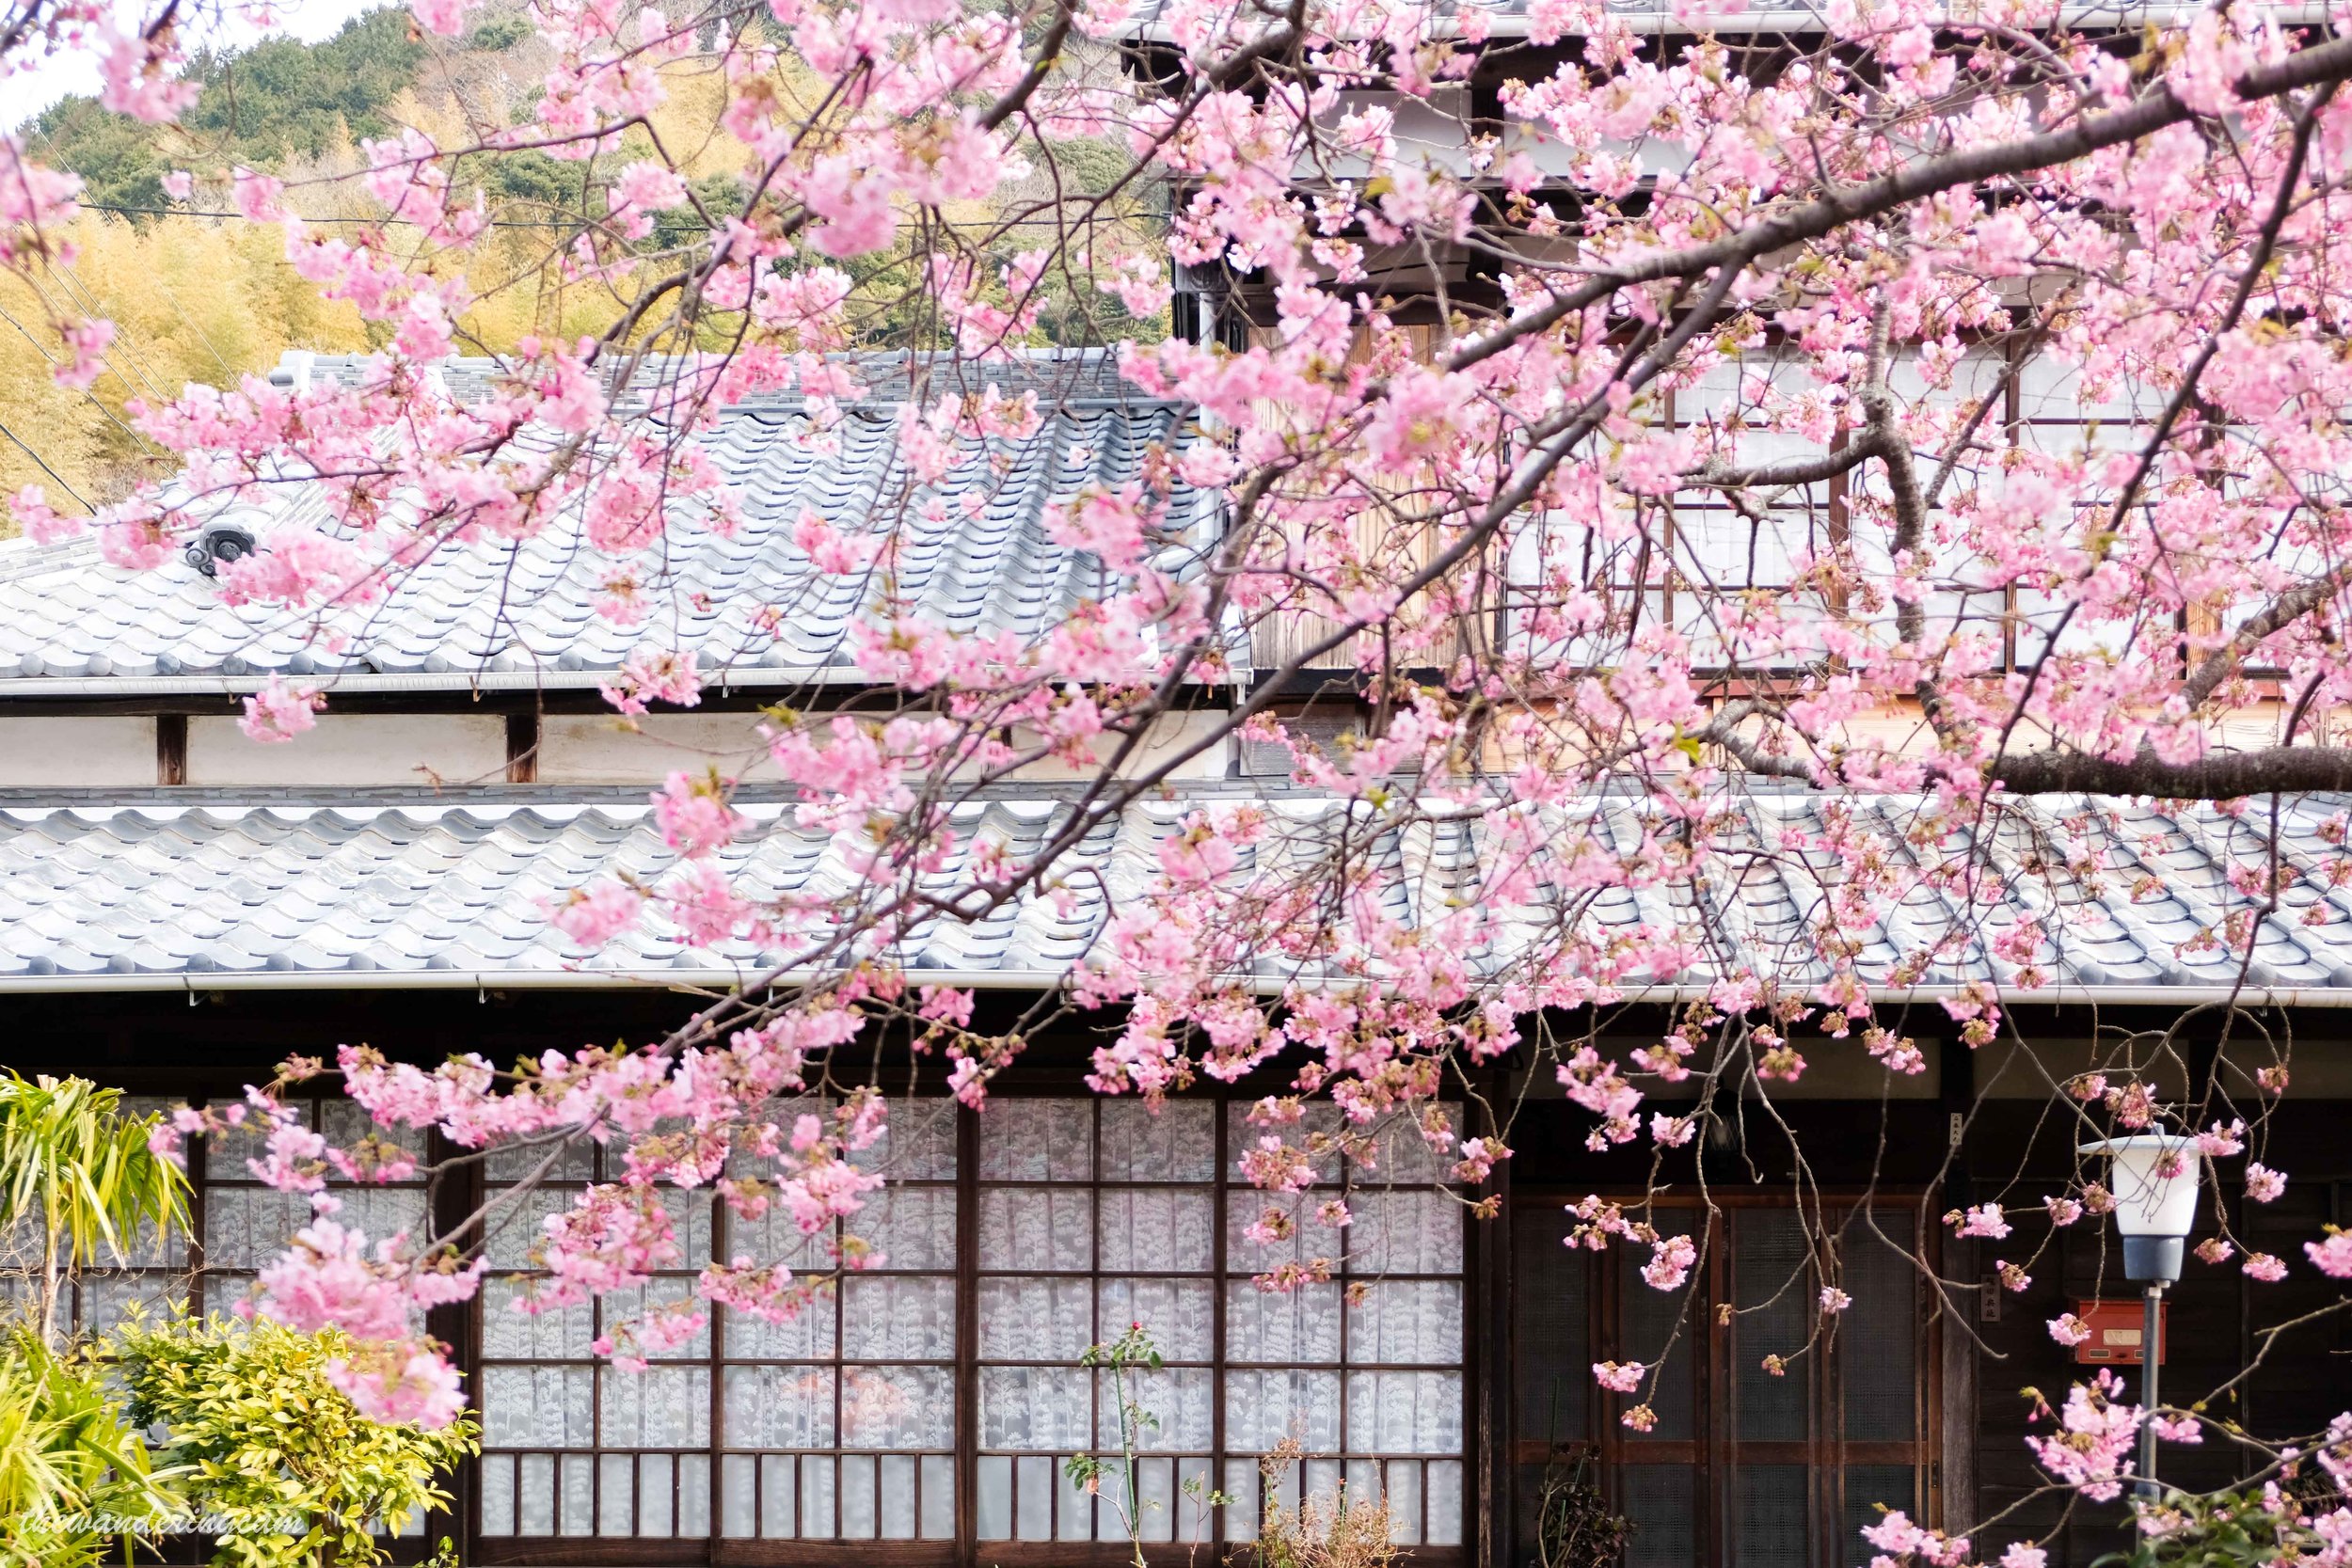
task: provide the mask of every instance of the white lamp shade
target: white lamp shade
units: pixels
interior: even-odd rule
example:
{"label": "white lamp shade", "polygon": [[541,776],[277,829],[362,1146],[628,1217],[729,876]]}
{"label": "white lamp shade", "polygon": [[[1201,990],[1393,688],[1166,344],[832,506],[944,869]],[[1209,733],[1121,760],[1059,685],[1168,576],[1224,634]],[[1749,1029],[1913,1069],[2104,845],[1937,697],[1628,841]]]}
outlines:
{"label": "white lamp shade", "polygon": [[[2111,1158],[2109,1187],[2115,1198],[2114,1217],[2122,1236],[2185,1237],[2193,1228],[2201,1174],[2201,1157],[2193,1138],[2152,1133],[2102,1140],[2081,1146],[2083,1154],[2105,1153]],[[2168,1176],[2160,1166],[2174,1166]]]}

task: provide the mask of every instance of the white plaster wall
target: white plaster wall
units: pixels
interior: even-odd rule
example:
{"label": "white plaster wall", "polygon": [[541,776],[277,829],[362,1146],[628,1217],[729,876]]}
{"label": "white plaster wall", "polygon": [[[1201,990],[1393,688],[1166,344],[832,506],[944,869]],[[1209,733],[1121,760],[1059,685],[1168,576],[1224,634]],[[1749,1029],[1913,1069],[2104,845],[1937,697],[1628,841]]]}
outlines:
{"label": "white plaster wall", "polygon": [[0,787],[85,787],[153,785],[159,778],[155,720],[142,717],[12,717],[0,720]]}
{"label": "white plaster wall", "polygon": [[757,712],[648,715],[636,720],[637,730],[625,729],[614,715],[546,716],[542,721],[535,778],[541,784],[659,784],[673,770],[695,772],[714,764],[730,776],[742,776],[751,763],[764,758],[765,748],[756,732],[762,717]]}
{"label": "white plaster wall", "polygon": [[[756,732],[761,717],[755,713],[643,716],[632,731],[609,715],[548,716],[543,720],[535,777],[540,784],[658,784],[673,770],[697,771],[714,764],[730,776],[761,778],[766,750]],[[1218,726],[1222,714],[1167,715],[1157,721],[1132,764],[1134,771],[1154,766],[1177,747]],[[1222,738],[1177,770],[1176,779],[1222,779],[1228,774],[1231,740]],[[1085,776],[1066,764],[1048,761],[1024,769],[1017,777],[1033,782],[1058,782]],[[1099,736],[1093,750],[1105,758],[1114,751],[1113,741]],[[1035,736],[1015,731],[1016,746],[1035,745]]]}
{"label": "white plaster wall", "polygon": [[[1124,769],[1130,774],[1145,772],[1158,766],[1171,754],[1227,722],[1227,715],[1220,711],[1166,714],[1154,721]],[[1224,779],[1230,773],[1232,738],[1227,735],[1181,765],[1170,777],[1177,780]],[[1014,777],[1038,782],[1058,782],[1093,776],[1060,761],[1051,759],[1025,767]],[[1106,760],[1116,752],[1120,736],[1097,736],[1089,745],[1096,757]],[[1017,727],[1011,738],[1015,748],[1025,750],[1039,743],[1036,734]]]}
{"label": "white plaster wall", "polygon": [[327,715],[319,716],[314,728],[282,743],[258,743],[244,736],[232,717],[197,717],[188,722],[187,783],[199,785],[362,785],[441,783],[452,784],[503,783],[505,776],[504,719],[494,715]]}

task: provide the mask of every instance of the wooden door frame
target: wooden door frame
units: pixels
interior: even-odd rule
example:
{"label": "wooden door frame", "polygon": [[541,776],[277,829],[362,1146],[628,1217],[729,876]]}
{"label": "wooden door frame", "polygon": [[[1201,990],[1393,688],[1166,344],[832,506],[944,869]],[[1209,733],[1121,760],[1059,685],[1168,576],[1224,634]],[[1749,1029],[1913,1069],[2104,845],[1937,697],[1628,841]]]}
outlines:
{"label": "wooden door frame", "polygon": [[[1685,1330],[1692,1338],[1692,1438],[1643,1443],[1644,1464],[1692,1465],[1698,1560],[1716,1564],[1729,1560],[1724,1521],[1734,1506],[1731,1492],[1739,1452],[1775,1446],[1736,1443],[1724,1429],[1732,1338],[1715,1321],[1714,1304],[1731,1300],[1732,1248],[1724,1220],[1737,1210],[1794,1208],[1796,1189],[1668,1192],[1650,1200],[1658,1210],[1692,1213],[1710,1208],[1701,1273],[1693,1271],[1704,1300]],[[1855,1445],[1844,1438],[1836,1356],[1807,1357],[1808,1433],[1794,1455],[1766,1457],[1765,1462],[1804,1464],[1808,1521],[1817,1568],[1840,1568],[1844,1476],[1850,1465],[1907,1465],[1918,1473],[1916,1503],[1926,1519],[1942,1518],[1946,1332],[1930,1287],[1921,1282],[1915,1318],[1913,1438],[1908,1444]],[[1924,1262],[1941,1277],[1945,1247],[1925,1186],[1817,1188],[1820,1208],[1834,1215],[1867,1197],[1881,1208],[1918,1217],[1913,1242]],[[1597,1360],[1620,1344],[1619,1298],[1628,1259],[1621,1245],[1588,1259],[1587,1343]],[[1618,1507],[1628,1443],[1610,1405],[1593,1402],[1583,1439],[1600,1457],[1604,1495]],[[1511,1245],[1508,1223],[1522,1209],[1572,1203],[1592,1189],[1581,1185],[1516,1183],[1508,1195],[1499,1244]],[[1522,1438],[1514,1426],[1492,1449],[1505,1472],[1528,1462],[1536,1440]],[[1500,1376],[1516,1386],[1518,1328],[1515,1302]],[[1516,1513],[1498,1522],[1498,1561],[1516,1561]],[[1645,1199],[1642,1193],[1602,1189],[1597,1196],[1632,1207]],[[1516,1423],[1516,1401],[1506,1389],[1496,1407]],[[1502,1475],[1496,1482],[1506,1497],[1513,1477]]]}

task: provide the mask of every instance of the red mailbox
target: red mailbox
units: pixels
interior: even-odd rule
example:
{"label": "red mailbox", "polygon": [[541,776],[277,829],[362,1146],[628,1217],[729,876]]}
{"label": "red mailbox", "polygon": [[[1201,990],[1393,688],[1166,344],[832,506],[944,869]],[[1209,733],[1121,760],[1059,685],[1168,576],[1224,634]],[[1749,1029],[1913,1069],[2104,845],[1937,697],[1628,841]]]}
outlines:
{"label": "red mailbox", "polygon": [[[2143,1361],[2144,1304],[2140,1299],[2076,1301],[2072,1310],[2089,1329],[2089,1337],[2074,1349],[2077,1364],[2138,1365]],[[2158,1365],[2163,1365],[2169,1356],[2169,1301],[2158,1305]]]}

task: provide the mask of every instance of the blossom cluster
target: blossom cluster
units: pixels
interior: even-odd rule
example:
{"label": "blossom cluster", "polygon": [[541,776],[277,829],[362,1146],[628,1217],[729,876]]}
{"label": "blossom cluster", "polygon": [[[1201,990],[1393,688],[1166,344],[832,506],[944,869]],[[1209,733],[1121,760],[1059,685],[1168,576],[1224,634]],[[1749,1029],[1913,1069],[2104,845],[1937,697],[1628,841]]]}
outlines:
{"label": "blossom cluster", "polygon": [[[1153,11],[1169,80],[1107,87],[1078,44],[1133,25],[1117,0],[982,8],[939,0],[773,0],[760,26],[705,26],[604,0],[539,0],[533,87],[512,124],[373,137],[334,204],[254,168],[175,172],[173,199],[215,189],[380,345],[351,375],[288,387],[258,375],[135,404],[134,427],[181,469],[73,517],[35,488],[14,509],[38,541],[90,530],[113,568],[167,571],[197,530],[243,507],[280,518],[216,586],[239,611],[310,627],[302,670],[358,667],[374,617],[421,565],[455,561],[491,585],[531,549],[589,563],[595,610],[627,652],[595,680],[621,721],[696,707],[814,607],[850,604],[839,655],[871,702],[768,712],[746,758],[673,773],[647,801],[664,853],[544,894],[568,958],[644,937],[738,964],[747,983],[662,1040],[421,1067],[346,1046],[334,1070],[375,1125],[545,1172],[593,1146],[606,1172],[544,1222],[526,1312],[633,1290],[675,1260],[675,1193],[709,1189],[747,1222],[779,1212],[849,1270],[879,1260],[856,1223],[882,1180],[894,1113],[845,1048],[888,1039],[979,1113],[1029,1038],[908,960],[928,934],[1010,919],[1084,926],[1091,942],[1046,990],[1101,1028],[1087,1082],[1144,1101],[1278,1073],[1239,1133],[1237,1168],[1266,1196],[1252,1234],[1345,1233],[1353,1212],[1314,1190],[1411,1155],[1490,1211],[1508,1127],[1472,1124],[1449,1090],[1527,1059],[1573,1108],[1588,1149],[1688,1162],[1730,1127],[1724,1106],[1815,1082],[1832,1053],[1900,1082],[1931,1064],[1884,999],[1929,997],[1962,1050],[1988,1046],[2099,937],[2030,888],[2054,871],[2130,903],[2171,896],[2114,796],[2208,797],[2247,839],[2158,965],[2245,979],[2295,960],[2281,927],[2328,925],[2352,872],[2341,818],[2297,836],[2254,820],[2226,736],[2352,702],[2352,650],[2335,628],[2352,537],[2352,365],[2340,351],[2352,95],[2295,96],[2352,75],[2352,48],[2245,7],[2199,11],[2124,57],[2089,33],[2041,42],[2033,7],[1829,6],[1819,47],[1753,72],[1712,29],[1653,37],[1600,0],[1532,0],[1524,36],[1561,63],[1508,81],[1487,117],[1448,117],[1495,22],[1481,6],[1170,3]],[[446,1419],[456,1381],[421,1322],[480,1282],[457,1238],[366,1238],[334,1221],[331,1183],[416,1168],[390,1142],[335,1148],[261,1092],[167,1125],[158,1144],[250,1122],[256,1176],[317,1211],[262,1281],[257,1309],[361,1339],[343,1379],[372,1410]],[[790,404],[795,460],[885,440],[891,493],[792,516],[781,581],[721,608],[676,561],[766,526],[708,437],[754,399]],[[547,263],[565,290],[619,304],[592,330],[527,334],[461,379],[500,232],[475,169],[523,155],[566,162],[584,198]],[[1057,489],[1022,547],[1060,552],[1065,603],[1028,631],[926,597],[924,539],[984,530],[998,488],[1044,464]],[[2127,1132],[2179,1126],[2185,1172],[2241,1157],[2250,1202],[2282,1197],[2264,1117],[2167,1105],[2156,1076],[2122,1060],[2075,1076],[2067,1111]],[[1122,393],[1182,412],[1117,474],[1025,352],[1049,341],[1104,341]],[[616,1323],[598,1353],[635,1361],[696,1331],[710,1303],[784,1319],[824,1282],[747,1255],[704,1270],[695,1300]],[[191,102],[175,31],[79,7],[111,109],[164,122]],[[2067,1485],[2113,1497],[2137,1416],[2105,1381],[2072,1394],[2036,1451]],[[0,265],[29,277],[55,261],[76,185],[0,137]],[[1651,1208],[1591,1196],[1563,1227],[1580,1250],[1632,1245],[1648,1287],[1685,1289],[1708,1233],[1661,1233]],[[1987,442],[2030,347],[2126,438]],[[1187,764],[1237,741],[1284,777],[1174,807],[1098,875],[1079,850],[1127,829]],[[1261,326],[1235,344],[1149,330],[1176,272],[1249,278]],[[2108,1213],[2115,1194],[2090,1169],[2058,1194],[1980,1196],[1945,1215],[1954,1240]],[[241,692],[246,736],[297,746],[334,697],[333,676],[286,673]],[[966,829],[954,805],[1051,776],[1081,786],[1032,845]],[[743,843],[781,819],[827,841],[845,875],[782,892],[748,873]],[[1169,210],[1034,208],[1082,141]],[[643,132],[707,83],[730,202]],[[1364,721],[1339,737],[1273,705],[1295,677],[1352,674]],[[54,321],[58,380],[89,387],[115,342],[107,322]],[[1650,1038],[1555,1037],[1549,1024],[1651,1000],[1674,1010]],[[1424,257],[1443,309],[1434,337],[1392,308],[1395,259]],[[1890,1514],[1870,1539],[1887,1559],[1946,1563],[1969,1549]],[[1811,816],[1749,810],[1755,780],[1821,790]],[[421,37],[461,37],[469,0],[413,0]],[[1689,516],[1738,515],[1753,542],[1711,557]],[[1836,482],[1835,527],[1788,511],[1792,490]],[[1206,738],[1185,727],[1202,690],[1245,692]],[[2299,1257],[2352,1277],[2352,1242],[2328,1232]],[[1739,913],[1772,894],[1803,911],[1784,931]],[[2065,797],[2054,826],[2011,816],[2024,793]],[[1266,1279],[1283,1290],[1330,1277],[1318,1253]],[[914,317],[904,363],[856,356]],[[2283,1278],[2291,1249],[2245,1253],[2248,1277]],[[2030,1230],[1994,1273],[2025,1291]],[[1446,292],[1463,257],[1481,257],[1475,299]],[[1642,1367],[1600,1362],[1603,1386],[1634,1392]],[[1819,1314],[1853,1305],[1825,1267]],[[724,610],[733,642],[686,633]]]}

